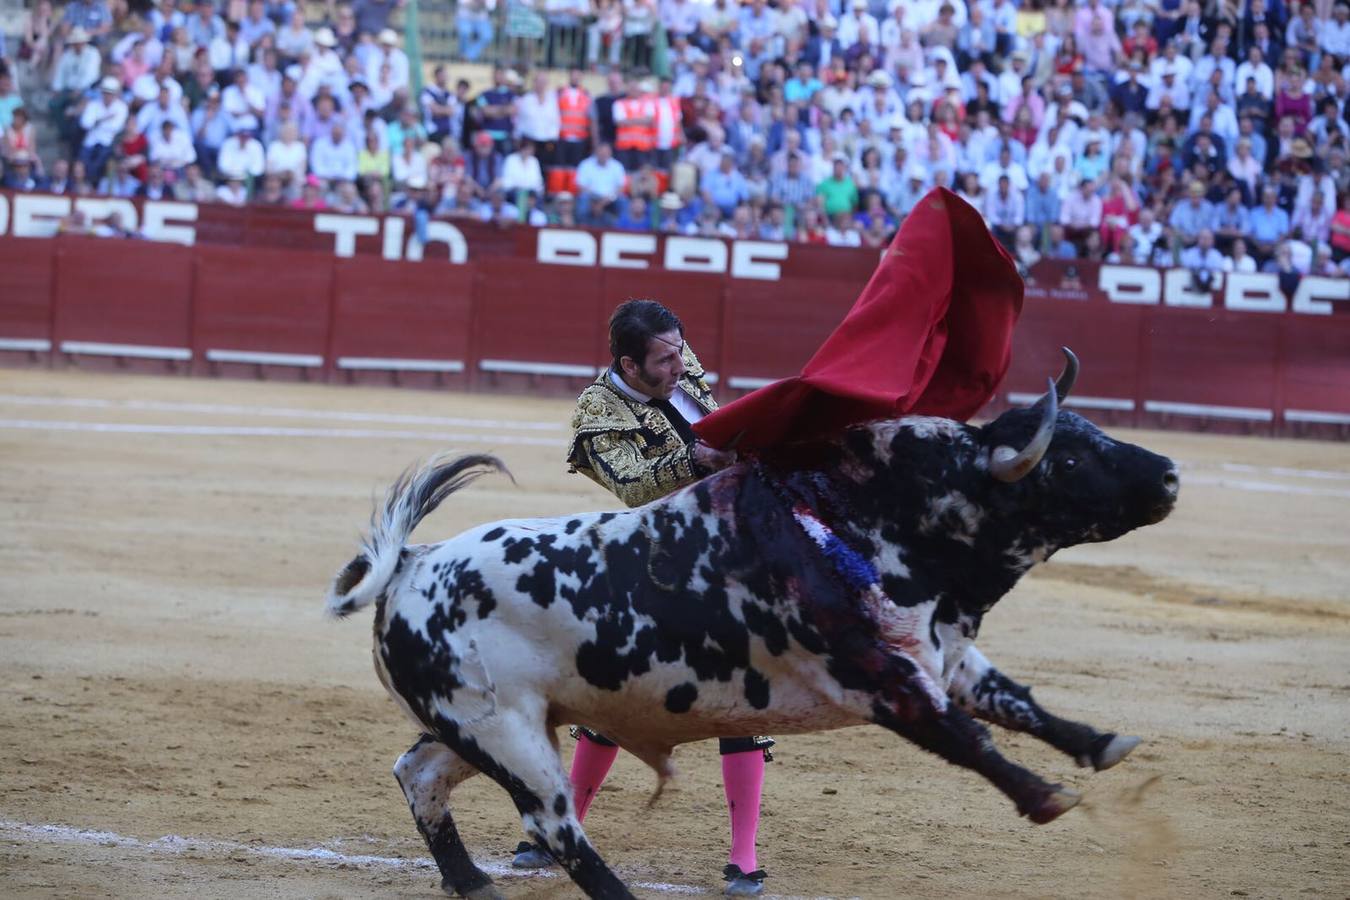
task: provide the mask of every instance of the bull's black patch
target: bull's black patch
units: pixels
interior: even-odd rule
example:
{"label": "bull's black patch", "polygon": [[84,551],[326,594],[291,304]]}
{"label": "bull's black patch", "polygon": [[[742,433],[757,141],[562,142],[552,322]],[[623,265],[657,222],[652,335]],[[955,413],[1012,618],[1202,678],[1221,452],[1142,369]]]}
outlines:
{"label": "bull's black patch", "polygon": [[555,796],[553,807],[555,815],[561,816],[565,814],[567,810],[567,798],[564,794],[560,793]]}
{"label": "bull's black patch", "polygon": [[503,544],[505,551],[502,559],[507,563],[514,564],[525,560],[530,554],[534,546],[534,541],[530,538],[508,538]]}
{"label": "bull's black patch", "polygon": [[745,696],[750,705],[756,709],[764,709],[768,708],[770,700],[769,682],[755,669],[751,668],[746,671],[745,680]]}
{"label": "bull's black patch", "polygon": [[501,527],[495,527],[484,534],[482,538],[482,542],[493,542],[499,540],[505,533],[505,528]]}
{"label": "bull's black patch", "polygon": [[565,526],[565,534],[570,535],[574,534],[581,525],[582,523],[580,519],[570,519]]}
{"label": "bull's black patch", "polygon": [[678,714],[688,712],[697,698],[698,692],[696,685],[689,681],[668,690],[664,705],[669,712]]}

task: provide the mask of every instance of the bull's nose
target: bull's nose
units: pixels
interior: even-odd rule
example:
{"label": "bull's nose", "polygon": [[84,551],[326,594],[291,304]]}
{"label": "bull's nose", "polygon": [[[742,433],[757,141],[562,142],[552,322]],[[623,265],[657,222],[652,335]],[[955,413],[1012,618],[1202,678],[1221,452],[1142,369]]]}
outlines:
{"label": "bull's nose", "polygon": [[1162,483],[1170,496],[1175,497],[1179,490],[1179,477],[1174,466],[1163,477]]}

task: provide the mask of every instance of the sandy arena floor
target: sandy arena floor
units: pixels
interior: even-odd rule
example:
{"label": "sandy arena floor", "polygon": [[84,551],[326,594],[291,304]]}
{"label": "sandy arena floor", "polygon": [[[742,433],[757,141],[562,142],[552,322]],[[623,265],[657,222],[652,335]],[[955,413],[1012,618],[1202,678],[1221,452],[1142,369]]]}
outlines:
{"label": "sandy arena floor", "polygon": [[[407,463],[443,448],[499,451],[520,482],[485,481],[453,499],[417,533],[431,541],[487,519],[611,506],[606,494],[563,469],[566,402],[380,390],[4,370],[0,383],[0,897],[435,897],[440,889],[389,768],[416,736],[371,672],[368,620],[333,623],[320,616],[326,581],[349,557],[372,500]],[[1046,827],[1030,826],[984,781],[871,727],[782,741],[767,783],[760,858],[778,895],[944,898],[1350,897],[1350,447],[1340,444],[1144,433],[1133,438],[1184,462],[1182,502],[1171,520],[1108,545],[1068,551],[1028,579],[987,618],[981,648],[1053,710],[1146,739],[1125,765],[1090,776],[1036,741],[1000,732],[995,736],[1013,758],[1086,791],[1084,806]],[[678,751],[684,783],[648,811],[652,774],[623,757],[587,824],[601,852],[648,897],[718,892],[727,828],[714,747],[694,744]],[[456,793],[460,828],[478,859],[499,869],[520,831],[505,794],[480,777]],[[511,897],[574,897],[577,892],[560,877],[499,878]]]}

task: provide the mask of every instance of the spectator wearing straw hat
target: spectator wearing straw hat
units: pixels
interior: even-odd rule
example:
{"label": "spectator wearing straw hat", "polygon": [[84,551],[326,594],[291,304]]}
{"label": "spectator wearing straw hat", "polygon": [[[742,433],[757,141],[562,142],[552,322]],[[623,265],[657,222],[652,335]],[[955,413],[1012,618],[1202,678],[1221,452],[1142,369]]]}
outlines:
{"label": "spectator wearing straw hat", "polygon": [[115,144],[128,118],[128,109],[121,97],[121,85],[115,77],[107,76],[100,83],[98,96],[86,103],[79,116],[79,125],[84,131],[79,157],[91,179],[100,178]]}

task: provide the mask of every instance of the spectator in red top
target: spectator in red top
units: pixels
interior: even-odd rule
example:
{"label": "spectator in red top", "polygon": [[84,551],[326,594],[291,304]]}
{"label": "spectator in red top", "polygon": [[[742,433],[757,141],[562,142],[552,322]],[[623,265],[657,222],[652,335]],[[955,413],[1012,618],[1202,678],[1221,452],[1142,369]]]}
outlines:
{"label": "spectator in red top", "polygon": [[1275,98],[1274,113],[1277,121],[1287,117],[1293,120],[1295,134],[1302,136],[1313,116],[1313,98],[1305,92],[1306,75],[1300,67],[1293,70],[1288,78],[1283,79]]}
{"label": "spectator in red top", "polygon": [[149,144],[146,136],[137,130],[135,120],[128,118],[117,149],[117,156],[126,166],[126,170],[141,183],[145,183],[146,177]]}
{"label": "spectator in red top", "polygon": [[1135,22],[1133,33],[1122,41],[1122,49],[1126,58],[1134,59],[1136,52],[1143,52],[1145,64],[1151,62],[1158,52],[1158,45],[1156,40],[1150,32],[1150,22],[1146,19],[1141,18]]}

